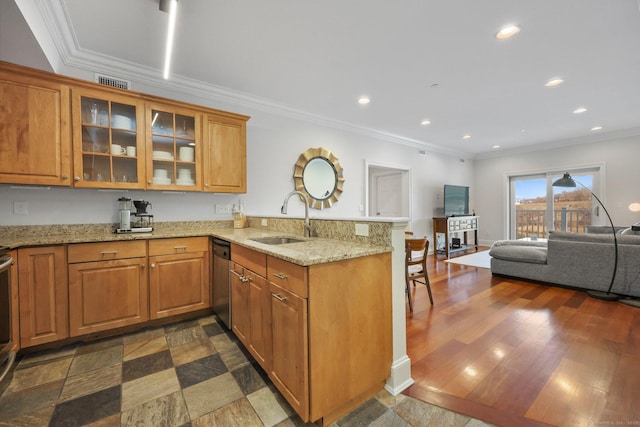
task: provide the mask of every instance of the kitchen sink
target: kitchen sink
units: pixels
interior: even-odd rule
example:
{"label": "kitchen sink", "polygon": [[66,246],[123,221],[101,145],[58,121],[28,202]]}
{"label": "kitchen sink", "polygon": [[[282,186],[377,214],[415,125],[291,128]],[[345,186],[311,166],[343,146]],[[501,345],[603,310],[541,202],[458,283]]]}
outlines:
{"label": "kitchen sink", "polygon": [[292,243],[304,242],[305,240],[298,239],[289,237],[265,237],[261,238],[249,239],[261,243],[271,245],[276,245]]}

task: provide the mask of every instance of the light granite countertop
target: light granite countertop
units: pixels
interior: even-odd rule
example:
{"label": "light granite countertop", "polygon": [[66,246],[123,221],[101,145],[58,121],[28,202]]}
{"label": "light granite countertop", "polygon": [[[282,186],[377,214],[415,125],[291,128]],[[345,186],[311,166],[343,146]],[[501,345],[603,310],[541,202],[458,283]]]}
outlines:
{"label": "light granite countertop", "polygon": [[[163,228],[150,233],[140,233],[118,234],[104,230],[87,229],[83,232],[58,232],[33,234],[29,233],[0,236],[0,244],[13,249],[23,247],[98,242],[157,239],[187,237],[216,237],[299,265],[306,266],[389,252],[393,249],[389,246],[374,245],[357,242],[315,237],[307,238],[290,233],[256,228],[235,229],[227,227],[214,227],[181,227]],[[300,242],[272,245],[261,243],[251,239],[264,237],[293,237],[304,241]]]}

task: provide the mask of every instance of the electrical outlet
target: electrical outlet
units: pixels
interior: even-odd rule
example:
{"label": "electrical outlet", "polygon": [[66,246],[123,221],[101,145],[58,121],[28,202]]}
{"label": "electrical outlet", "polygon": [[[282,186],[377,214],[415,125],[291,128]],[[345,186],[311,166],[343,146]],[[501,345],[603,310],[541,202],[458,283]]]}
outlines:
{"label": "electrical outlet", "polygon": [[261,219],[261,226],[266,227],[268,223],[267,219],[266,218],[262,218],[264,219]]}
{"label": "electrical outlet", "polygon": [[14,201],[13,204],[13,211],[14,215],[27,215],[28,213],[28,202],[24,201]]}
{"label": "electrical outlet", "polygon": [[230,205],[215,204],[215,213],[218,214],[229,214],[231,213],[231,209]]}
{"label": "electrical outlet", "polygon": [[355,224],[355,235],[360,236],[369,236],[369,225],[367,224]]}

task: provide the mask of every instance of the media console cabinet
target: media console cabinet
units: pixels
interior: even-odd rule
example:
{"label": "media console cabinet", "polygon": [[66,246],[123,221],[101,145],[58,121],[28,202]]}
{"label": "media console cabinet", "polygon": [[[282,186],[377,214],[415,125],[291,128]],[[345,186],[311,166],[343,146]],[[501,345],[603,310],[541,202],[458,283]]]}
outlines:
{"label": "media console cabinet", "polygon": [[[478,240],[478,216],[457,216],[453,217],[433,217],[434,248],[434,254],[443,253],[448,259],[451,253],[462,251],[475,247],[477,250]],[[462,233],[463,238],[459,245],[452,244],[452,235],[456,233]],[[438,247],[438,234],[444,234],[444,247]],[[474,232],[474,237],[473,244],[469,245],[467,232]]]}

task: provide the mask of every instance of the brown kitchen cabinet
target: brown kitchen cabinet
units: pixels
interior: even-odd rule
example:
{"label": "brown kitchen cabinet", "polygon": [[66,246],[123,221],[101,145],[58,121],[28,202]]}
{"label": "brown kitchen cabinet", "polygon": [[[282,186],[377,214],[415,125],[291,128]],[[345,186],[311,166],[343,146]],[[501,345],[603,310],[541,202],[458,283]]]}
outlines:
{"label": "brown kitchen cabinet", "polygon": [[231,310],[231,329],[244,345],[248,348],[250,343],[249,338],[250,319],[249,312],[249,291],[248,280],[245,276],[245,268],[241,265],[231,260],[230,266]]}
{"label": "brown kitchen cabinet", "polygon": [[48,78],[36,70],[0,62],[0,98],[2,105],[0,109],[0,168],[0,183],[71,186],[71,164],[70,91],[67,85]]}
{"label": "brown kitchen cabinet", "polygon": [[209,252],[209,239],[205,237],[196,237],[194,238],[184,238],[149,240],[149,275],[150,319],[156,319],[203,309],[210,307]]}
{"label": "brown kitchen cabinet", "polygon": [[268,375],[286,399],[303,420],[309,420],[309,395],[308,320],[307,310],[308,300],[299,296],[292,292],[271,283],[270,288],[272,336],[272,367]]}
{"label": "brown kitchen cabinet", "polygon": [[67,264],[64,245],[17,249],[17,253],[19,302],[19,325],[20,347],[24,348],[56,341],[69,337],[68,321]]}
{"label": "brown kitchen cabinet", "polygon": [[138,97],[122,95],[105,88],[97,89],[73,88],[72,93],[74,179],[74,186],[79,187],[106,188],[145,188],[144,102]]}
{"label": "brown kitchen cabinet", "polygon": [[146,269],[147,255],[146,240],[137,241],[74,244],[68,245],[69,278],[69,325],[71,337],[137,324],[148,320],[148,286]]}
{"label": "brown kitchen cabinet", "polygon": [[271,367],[271,313],[269,284],[265,277],[266,273],[266,255],[243,247],[234,245],[231,254],[232,260],[230,265],[232,304],[232,330],[267,373]]}
{"label": "brown kitchen cabinet", "polygon": [[206,120],[204,158],[204,191],[227,193],[246,193],[246,122],[249,117],[229,114],[227,115],[207,115]]}
{"label": "brown kitchen cabinet", "polygon": [[202,145],[201,128],[202,113],[197,110],[169,104],[148,103],[146,107],[147,137],[147,188],[152,189],[178,189],[182,191],[202,191],[201,162]]}
{"label": "brown kitchen cabinet", "polygon": [[62,76],[0,61],[0,97],[4,108],[0,109],[0,123],[7,124],[0,129],[0,183],[72,186],[88,188],[120,188],[237,193],[246,193],[246,123],[249,117]]}
{"label": "brown kitchen cabinet", "polygon": [[[324,424],[329,424],[373,396],[382,389],[391,372],[392,329],[391,314],[391,255],[386,253],[309,266],[302,266],[232,243],[232,271],[243,272],[237,275],[232,274],[232,306],[233,331],[259,362],[255,349],[261,338],[269,343],[264,350],[270,354],[270,362],[265,369],[273,382],[304,422],[323,420]],[[250,298],[249,278],[251,273],[265,277],[270,291],[265,294],[255,293],[255,300],[268,303],[267,310]],[[251,334],[256,325],[269,325],[268,331],[255,339]],[[243,291],[233,293],[234,286]],[[245,275],[246,281],[237,279]]]}

